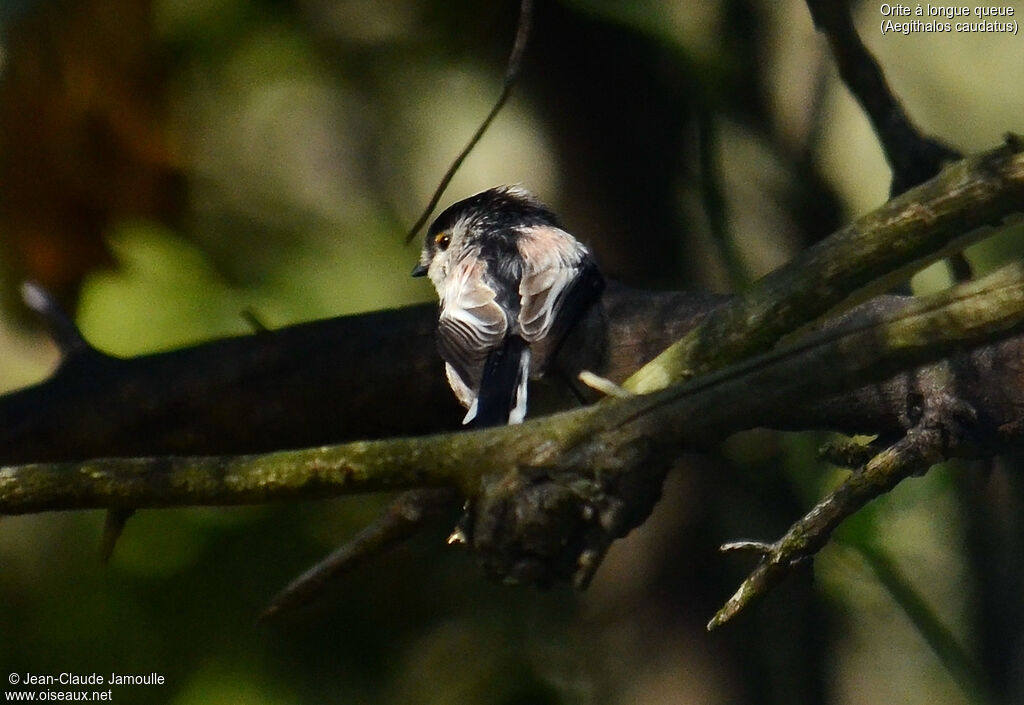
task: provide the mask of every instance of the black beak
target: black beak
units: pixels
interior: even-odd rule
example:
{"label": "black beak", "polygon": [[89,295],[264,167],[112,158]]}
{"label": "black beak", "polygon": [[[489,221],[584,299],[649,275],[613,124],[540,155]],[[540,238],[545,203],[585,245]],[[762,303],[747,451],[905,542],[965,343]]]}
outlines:
{"label": "black beak", "polygon": [[426,266],[422,263],[418,263],[412,271],[411,276],[414,277],[421,277],[426,275],[428,270]]}

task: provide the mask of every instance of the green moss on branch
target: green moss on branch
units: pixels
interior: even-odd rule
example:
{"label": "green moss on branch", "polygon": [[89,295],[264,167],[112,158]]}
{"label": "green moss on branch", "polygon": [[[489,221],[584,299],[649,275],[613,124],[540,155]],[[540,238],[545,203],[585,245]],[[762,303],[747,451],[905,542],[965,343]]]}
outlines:
{"label": "green moss on branch", "polygon": [[1017,141],[1008,140],[1006,146],[951,164],[935,178],[907,192],[798,255],[785,266],[764,277],[742,295],[721,306],[705,321],[625,382],[624,388],[644,394],[772,348],[780,339],[845,303],[863,299],[901,282],[918,269],[958,251],[986,234],[982,226],[998,224],[1010,214],[1024,211],[1024,156]]}

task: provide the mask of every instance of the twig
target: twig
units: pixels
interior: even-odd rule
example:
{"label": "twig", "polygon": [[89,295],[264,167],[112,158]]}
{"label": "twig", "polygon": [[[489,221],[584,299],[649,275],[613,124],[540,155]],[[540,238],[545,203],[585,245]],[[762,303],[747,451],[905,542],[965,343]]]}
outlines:
{"label": "twig", "polygon": [[757,568],[745,579],[736,592],[706,625],[709,631],[722,625],[734,617],[755,599],[763,596],[786,578],[794,567],[812,558],[827,542],[833,531],[846,519],[873,499],[888,491],[902,480],[924,471],[943,458],[942,431],[938,428],[918,428],[912,430],[901,440],[876,456],[861,469],[857,470],[837,489],[826,497],[801,519],[792,525],[782,538],[768,545]]}
{"label": "twig", "polygon": [[873,439],[871,442],[862,442],[852,438],[844,437],[831,439],[820,447],[818,453],[819,458],[837,466],[845,468],[854,468],[864,465],[876,454],[881,450]]}
{"label": "twig", "polygon": [[455,504],[458,496],[448,488],[428,490],[418,490],[405,492],[393,501],[379,518],[361,531],[351,540],[340,547],[294,580],[272,599],[258,619],[262,621],[278,617],[282,614],[310,603],[331,583],[372,557],[380,554],[412,536],[425,520],[441,514]]}
{"label": "twig", "polygon": [[272,331],[270,327],[266,325],[258,313],[251,307],[245,307],[240,312],[240,316],[249,326],[253,333],[260,334],[271,333]]}
{"label": "twig", "polygon": [[39,315],[49,324],[54,341],[57,345],[63,362],[82,353],[95,352],[85,339],[71,317],[62,308],[48,291],[36,282],[26,280],[21,287],[22,299],[27,307]]}
{"label": "twig", "polygon": [[[949,456],[950,448],[958,446],[977,420],[976,411],[954,395],[942,393],[925,398],[920,418],[905,436],[873,457],[789,529],[781,539],[764,547],[761,563],[748,577],[733,596],[708,624],[709,631],[729,620],[756,598],[764,595],[785,578],[795,566],[808,561],[827,543],[833,532],[842,522],[873,499],[888,491],[905,478],[923,473],[933,465]],[[1016,267],[1024,281],[1024,262]],[[965,284],[958,288],[969,289],[974,284]]]}
{"label": "twig", "polygon": [[578,375],[578,379],[585,385],[607,396],[617,398],[626,398],[634,395],[608,379],[595,374],[588,370],[583,370]]}
{"label": "twig", "polygon": [[105,515],[105,519],[100,544],[100,558],[103,563],[109,563],[117,543],[123,533],[127,523],[134,513],[134,509],[117,508],[108,510]]}
{"label": "twig", "polygon": [[755,553],[761,555],[767,555],[772,549],[772,544],[754,540],[739,540],[737,541],[729,542],[721,545],[719,550],[724,553]]}
{"label": "twig", "polygon": [[405,240],[407,244],[413,240],[424,225],[437,205],[455,174],[483,136],[510,96],[518,76],[529,35],[532,18],[533,0],[522,0],[515,39],[507,64],[501,91],[498,98],[485,118],[476,131],[445,173],[424,210],[407,234]]}

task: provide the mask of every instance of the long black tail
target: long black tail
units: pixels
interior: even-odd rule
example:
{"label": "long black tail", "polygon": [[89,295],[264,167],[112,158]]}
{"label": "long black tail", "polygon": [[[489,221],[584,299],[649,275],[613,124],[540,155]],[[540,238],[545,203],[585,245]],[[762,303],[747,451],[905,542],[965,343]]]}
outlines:
{"label": "long black tail", "polygon": [[526,389],[529,373],[530,351],[526,342],[518,336],[514,335],[508,337],[502,346],[494,350],[488,355],[482,375],[477,402],[477,414],[470,424],[474,428],[502,425],[522,421],[526,408]]}

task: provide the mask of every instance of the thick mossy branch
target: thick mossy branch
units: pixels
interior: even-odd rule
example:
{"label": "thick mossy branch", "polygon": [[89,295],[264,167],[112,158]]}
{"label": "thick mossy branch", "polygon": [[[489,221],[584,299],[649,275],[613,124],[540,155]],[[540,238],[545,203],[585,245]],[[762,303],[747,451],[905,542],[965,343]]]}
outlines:
{"label": "thick mossy branch", "polygon": [[507,433],[480,433],[358,442],[319,448],[239,456],[129,458],[100,459],[80,462],[34,464],[0,469],[0,514],[17,514],[53,510],[105,507],[143,508],[176,506],[253,504],[284,499],[322,498],[339,495],[420,487],[455,486],[468,496],[476,491],[481,474],[501,468],[519,444]]}
{"label": "thick mossy branch", "polygon": [[256,456],[96,460],[83,463],[43,464],[0,469],[0,513],[15,514],[52,510],[110,507],[134,508],[191,505],[227,505],[299,498],[321,498],[361,492],[417,487],[454,486],[467,497],[477,496],[484,477],[496,477],[511,471],[542,471],[548,476],[590,477],[602,480],[635,470],[673,447],[706,445],[729,433],[768,422],[780,404],[791,404],[882,378],[899,369],[940,357],[954,349],[973,346],[1014,333],[1024,325],[1024,265],[1016,264],[981,280],[917,301],[888,316],[820,332],[794,345],[697,380],[645,396],[613,400],[517,426],[416,438],[366,442]]}
{"label": "thick mossy branch", "polygon": [[1016,141],[1010,139],[1004,147],[951,164],[935,178],[911,190],[803,252],[780,269],[762,278],[743,294],[722,305],[706,321],[663,352],[656,360],[625,382],[624,388],[643,394],[773,347],[780,338],[844,304],[882,291],[907,278],[916,269],[958,251],[985,234],[981,227],[999,223],[1010,214],[1024,211],[1024,157]]}
{"label": "thick mossy branch", "polygon": [[[649,415],[658,405],[668,404],[673,412],[684,410],[671,432],[688,443],[701,440],[700,435],[686,430],[694,424],[701,428],[728,427],[729,432],[754,426],[769,425],[780,404],[802,404],[811,394],[828,395],[877,380],[948,354],[1013,334],[1024,320],[1024,263],[1016,262],[978,281],[966,283],[932,296],[915,299],[897,310],[878,316],[864,315],[844,324],[805,337],[798,342],[686,383],[655,393],[619,402],[624,407],[633,405]],[[707,389],[715,389],[713,397],[705,395]]]}

